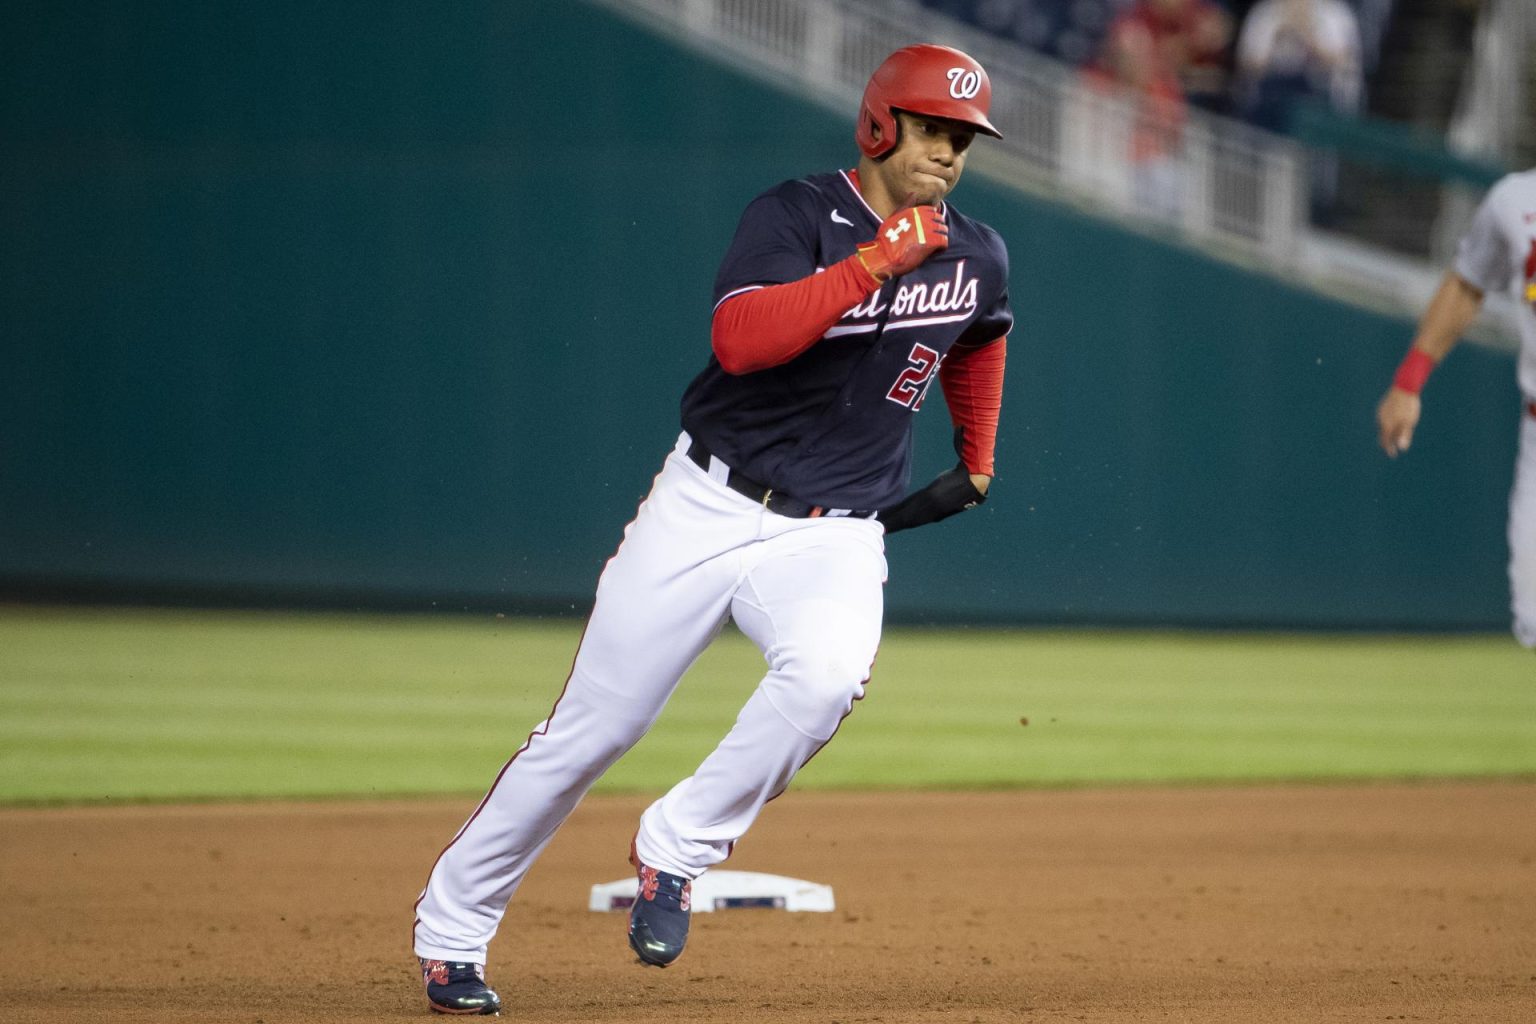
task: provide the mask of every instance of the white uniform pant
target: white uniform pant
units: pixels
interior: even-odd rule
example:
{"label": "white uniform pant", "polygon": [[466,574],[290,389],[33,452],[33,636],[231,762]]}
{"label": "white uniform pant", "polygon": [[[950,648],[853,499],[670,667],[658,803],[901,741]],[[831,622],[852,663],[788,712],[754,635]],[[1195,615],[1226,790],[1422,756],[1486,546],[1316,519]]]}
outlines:
{"label": "white uniform pant", "polygon": [[650,866],[692,879],[726,858],[761,810],[829,739],[864,691],[880,638],[885,570],[882,526],[866,519],[782,517],[728,489],[688,459],[684,434],[599,580],[594,607],[566,686],[551,712],[502,770],[487,796],[437,861],[417,906],[413,945],[419,957],[482,963],[510,899],[534,861],[590,786],[651,727],[679,680],[730,617],[763,653],[769,668],[729,732],[698,769],[645,811],[635,838],[639,858]]}
{"label": "white uniform pant", "polygon": [[1536,647],[1536,418],[1527,411],[1522,416],[1514,481],[1510,502],[1507,532],[1510,552],[1509,573],[1511,593],[1512,628],[1517,641],[1528,647]]}

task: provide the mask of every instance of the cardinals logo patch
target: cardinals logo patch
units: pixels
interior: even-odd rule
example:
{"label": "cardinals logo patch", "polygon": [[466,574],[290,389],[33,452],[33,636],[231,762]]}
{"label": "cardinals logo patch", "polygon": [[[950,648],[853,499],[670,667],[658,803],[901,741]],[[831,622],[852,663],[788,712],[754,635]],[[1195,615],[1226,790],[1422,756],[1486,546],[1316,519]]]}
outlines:
{"label": "cardinals logo patch", "polygon": [[1536,304],[1536,239],[1532,239],[1524,268],[1524,279],[1523,294],[1524,300],[1528,303]]}

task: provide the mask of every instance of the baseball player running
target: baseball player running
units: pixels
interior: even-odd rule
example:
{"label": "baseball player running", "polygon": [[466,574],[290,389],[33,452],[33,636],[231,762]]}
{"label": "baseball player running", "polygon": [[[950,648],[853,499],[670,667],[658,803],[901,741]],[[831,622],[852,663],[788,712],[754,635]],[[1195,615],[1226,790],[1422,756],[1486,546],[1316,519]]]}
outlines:
{"label": "baseball player running", "polygon": [[1503,177],[1488,192],[1460,243],[1457,256],[1422,317],[1412,343],[1377,411],[1380,445],[1390,458],[1408,450],[1421,414],[1421,390],[1434,368],[1445,358],[1477,316],[1487,291],[1513,289],[1521,344],[1517,379],[1524,399],[1518,454],[1507,527],[1513,634],[1524,647],[1536,647],[1536,169]]}
{"label": "baseball player running", "polygon": [[[629,851],[640,892],[628,921],[628,943],[642,963],[666,967],[682,953],[688,932],[691,881],[726,859],[761,809],[831,737],[865,691],[881,632],[885,534],[936,521],[983,502],[991,478],[1008,330],[1007,250],[997,233],[949,204],[976,133],[1001,137],[988,120],[991,86],[982,66],[956,49],[922,44],[896,51],[872,74],[858,115],[858,167],[780,183],[748,204],[715,279],[710,359],[682,398],[682,432],[598,582],[595,603],[568,679],[553,709],[501,771],[489,793],[437,860],[415,909],[414,944],[433,1011],[493,1015],[501,1003],[484,978],[487,950],[511,898],[535,859],[590,786],[651,727],[679,680],[729,618],[762,651],[768,669],[729,732],[701,766],[643,812]],[[912,421],[937,377],[954,420],[960,464],[908,498]]]}

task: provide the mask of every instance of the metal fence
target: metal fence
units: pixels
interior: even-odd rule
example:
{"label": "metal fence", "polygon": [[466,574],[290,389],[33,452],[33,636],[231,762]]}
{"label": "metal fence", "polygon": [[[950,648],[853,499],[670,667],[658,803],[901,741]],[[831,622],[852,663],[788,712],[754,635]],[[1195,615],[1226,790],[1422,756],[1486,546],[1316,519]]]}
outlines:
{"label": "metal fence", "polygon": [[[1135,226],[1163,232],[1227,259],[1272,272],[1353,302],[1411,316],[1421,310],[1435,287],[1440,269],[1426,261],[1316,230],[1307,219],[1311,153],[1293,141],[1198,109],[1164,110],[1053,59],[992,36],[906,0],[590,0],[669,34],[681,43],[773,79],[823,106],[852,115],[870,72],[892,51],[917,39],[957,46],[980,60],[994,81],[992,118],[1006,138],[974,155],[971,169],[1014,186],[1095,210]],[[1507,347],[1513,340],[1507,308],[1494,297],[1480,327],[1479,340]]]}

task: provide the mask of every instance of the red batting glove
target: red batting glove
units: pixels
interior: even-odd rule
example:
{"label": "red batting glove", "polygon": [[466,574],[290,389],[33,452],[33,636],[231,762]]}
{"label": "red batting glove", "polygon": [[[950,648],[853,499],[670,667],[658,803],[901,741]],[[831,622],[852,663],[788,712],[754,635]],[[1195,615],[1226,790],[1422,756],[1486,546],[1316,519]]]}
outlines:
{"label": "red batting glove", "polygon": [[923,205],[898,210],[882,223],[874,240],[858,247],[856,256],[877,283],[913,270],[934,253],[948,246],[948,228],[935,206]]}

